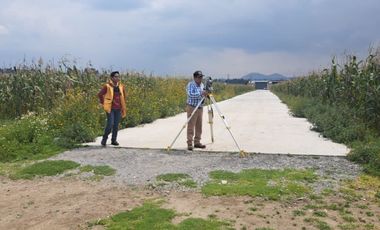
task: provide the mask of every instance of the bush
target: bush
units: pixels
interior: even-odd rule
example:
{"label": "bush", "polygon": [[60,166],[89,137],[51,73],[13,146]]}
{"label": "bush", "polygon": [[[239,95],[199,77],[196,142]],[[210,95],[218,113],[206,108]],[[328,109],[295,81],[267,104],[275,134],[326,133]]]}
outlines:
{"label": "bush", "polygon": [[81,164],[72,161],[58,160],[56,161],[45,161],[36,163],[21,169],[21,170],[16,173],[13,177],[15,179],[31,179],[36,176],[52,176],[63,173],[64,171],[76,168]]}
{"label": "bush", "polygon": [[103,110],[97,106],[95,95],[90,96],[78,89],[69,91],[67,95],[60,105],[50,114],[49,124],[49,128],[56,138],[58,144],[63,147],[69,148],[74,146],[78,143],[89,142],[93,141],[96,136],[98,136],[103,125],[101,121],[105,116]]}
{"label": "bush", "polygon": [[318,73],[313,73],[308,76],[296,79],[275,85],[271,89],[289,105],[295,115],[306,116],[313,124],[313,129],[319,132],[337,142],[344,143],[350,146],[352,150],[348,157],[352,160],[357,162],[363,164],[366,172],[376,175],[380,175],[380,104],[379,96],[380,89],[380,46],[375,52],[371,52],[367,59],[359,61],[352,55],[346,57],[346,63],[338,66],[334,57],[331,68]]}
{"label": "bush", "polygon": [[47,119],[43,116],[38,116],[32,112],[12,122],[6,122],[0,129],[0,162],[7,162],[24,159],[35,159],[39,157],[47,156],[57,152],[57,151],[61,150],[58,146],[54,145],[52,136],[49,136],[47,126]]}
{"label": "bush", "polygon": [[375,175],[380,176],[380,140],[375,141],[377,140],[366,143],[360,142],[355,144],[353,149],[348,156],[349,159],[356,162],[363,164],[365,165],[364,170],[369,173]]}

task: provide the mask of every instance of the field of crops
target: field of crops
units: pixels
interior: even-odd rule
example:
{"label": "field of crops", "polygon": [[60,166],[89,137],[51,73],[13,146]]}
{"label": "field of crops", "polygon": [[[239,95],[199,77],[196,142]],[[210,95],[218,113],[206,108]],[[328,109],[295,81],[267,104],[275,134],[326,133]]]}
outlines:
{"label": "field of crops", "polygon": [[[16,71],[0,74],[0,119],[2,125],[0,129],[0,162],[10,161],[20,159],[29,159],[39,155],[52,154],[64,148],[71,147],[78,143],[91,141],[102,132],[105,120],[105,113],[99,105],[97,95],[102,85],[107,81],[109,73],[105,71],[101,73],[93,69],[80,70],[74,66],[63,65],[58,67],[43,66],[42,64],[32,64],[18,67]],[[185,86],[192,78],[165,78],[149,76],[139,73],[123,73],[121,80],[126,85],[127,97],[127,117],[122,122],[121,127],[131,127],[139,124],[152,122],[157,119],[173,115],[184,111],[186,100]],[[222,100],[252,90],[250,86],[226,85],[219,83],[214,83],[214,94],[217,100]]]}
{"label": "field of crops", "polygon": [[352,149],[350,156],[352,159],[365,164],[368,170],[374,173],[380,172],[380,59],[380,48],[371,51],[367,58],[363,60],[358,60],[356,56],[351,55],[347,56],[343,64],[338,64],[335,58],[332,61],[331,68],[326,69],[319,73],[315,72],[305,77],[299,78],[276,85],[272,89],[280,98],[288,104],[296,116],[307,117],[313,124],[315,130],[322,132],[325,136],[342,143],[349,145]]}

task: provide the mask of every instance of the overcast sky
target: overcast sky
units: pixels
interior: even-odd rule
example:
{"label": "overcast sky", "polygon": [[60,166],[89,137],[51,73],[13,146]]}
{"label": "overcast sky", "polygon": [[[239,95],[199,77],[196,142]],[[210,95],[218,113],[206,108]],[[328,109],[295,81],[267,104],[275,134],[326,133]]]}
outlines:
{"label": "overcast sky", "polygon": [[95,68],[142,71],[159,75],[190,75],[199,68],[207,75],[218,77],[239,77],[251,72],[258,72],[266,74],[278,73],[290,76],[308,73],[328,66],[333,55],[340,57],[345,53],[354,53],[363,58],[368,52],[368,48],[372,45],[377,47],[380,43],[380,0],[212,0],[76,0],[0,0],[0,66],[10,66],[21,62],[24,58],[28,61],[35,60],[41,57],[45,60],[56,61],[64,57],[75,60],[84,67],[90,61]]}

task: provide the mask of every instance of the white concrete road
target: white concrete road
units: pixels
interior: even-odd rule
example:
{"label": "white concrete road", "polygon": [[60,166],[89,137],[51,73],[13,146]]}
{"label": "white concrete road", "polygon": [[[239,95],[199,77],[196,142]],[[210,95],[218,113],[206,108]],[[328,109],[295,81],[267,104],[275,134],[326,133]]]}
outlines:
{"label": "white concrete road", "polygon": [[[322,137],[316,132],[310,130],[311,124],[305,119],[292,117],[289,113],[287,106],[281,102],[277,96],[266,90],[257,90],[217,103],[217,105],[229,124],[232,132],[242,150],[252,153],[293,154],[314,155],[345,156],[350,150],[344,145],[335,143]],[[182,113],[172,117],[157,120],[150,124],[141,125],[137,127],[124,129],[119,131],[118,140],[121,147],[144,148],[153,148],[166,149],[172,142],[186,121],[186,114]],[[205,106],[204,113],[202,143],[206,144],[206,151],[239,152],[230,134],[214,108],[214,134],[215,142],[211,143],[210,127],[208,121],[207,110]],[[173,146],[173,149],[186,149],[186,127]],[[86,144],[90,145],[100,145],[101,137],[98,137],[95,142]]]}

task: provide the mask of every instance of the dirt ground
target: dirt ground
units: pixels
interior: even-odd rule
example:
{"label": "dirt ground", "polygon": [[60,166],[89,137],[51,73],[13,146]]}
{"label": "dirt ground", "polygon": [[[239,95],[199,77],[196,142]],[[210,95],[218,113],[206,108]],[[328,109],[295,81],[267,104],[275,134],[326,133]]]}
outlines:
{"label": "dirt ground", "polygon": [[13,181],[3,177],[1,178],[0,199],[0,229],[79,229],[84,227],[87,221],[103,218],[114,213],[131,209],[142,204],[144,200],[155,197],[150,191],[143,192],[130,188],[126,189],[114,187],[97,182],[93,182],[83,181],[72,178],[48,178],[33,180],[23,180]]}
{"label": "dirt ground", "polygon": [[[158,193],[143,187],[117,187],[104,182],[85,181],[72,177],[58,178],[54,177],[31,180],[23,180],[13,181],[4,177],[0,177],[1,186],[0,191],[0,229],[103,229],[102,226],[89,227],[88,223],[123,211],[130,210],[147,200],[154,199],[161,199],[165,201],[162,207],[174,209],[178,213],[183,213],[174,219],[175,224],[188,217],[199,217],[203,218],[214,217],[224,220],[231,220],[235,229],[254,229],[258,227],[269,227],[275,229],[317,229],[303,220],[308,217],[313,217],[311,209],[302,209],[311,202],[305,198],[290,202],[267,201],[260,198],[242,197],[204,197],[200,192],[179,192],[169,191]],[[375,223],[371,229],[380,229],[375,227],[380,225],[380,208],[378,204],[369,203],[364,199],[351,204],[350,211],[362,223]],[[325,210],[329,216],[321,219],[335,229],[340,224],[344,223],[336,210]],[[325,202],[332,203],[346,202],[342,197],[332,196]],[[305,210],[305,216],[295,216],[292,210],[301,210]],[[371,210],[372,215],[367,214],[366,210]],[[358,208],[366,206],[366,209]]]}

